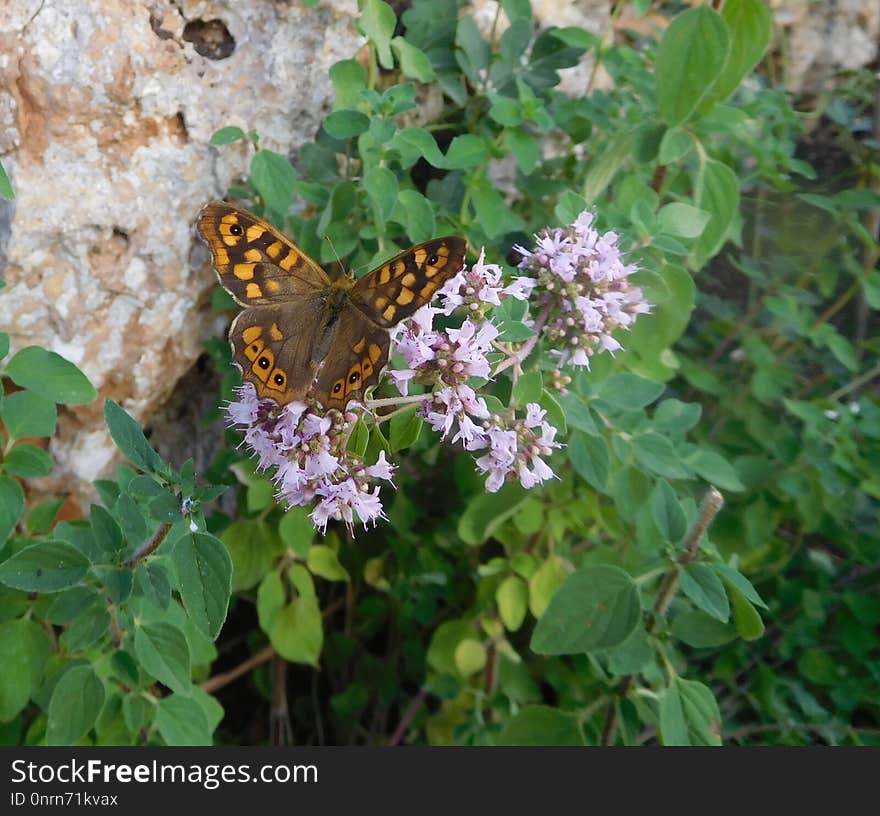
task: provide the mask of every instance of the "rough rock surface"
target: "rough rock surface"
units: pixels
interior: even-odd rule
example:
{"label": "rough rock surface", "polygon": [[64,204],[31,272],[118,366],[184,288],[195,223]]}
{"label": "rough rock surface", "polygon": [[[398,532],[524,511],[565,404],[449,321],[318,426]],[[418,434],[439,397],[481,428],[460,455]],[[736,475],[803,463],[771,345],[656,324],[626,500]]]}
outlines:
{"label": "rough rock surface", "polygon": [[[157,410],[200,353],[203,338],[220,333],[209,310],[196,308],[214,282],[202,246],[193,240],[192,223],[202,203],[225,192],[230,182],[248,171],[247,146],[211,147],[207,141],[218,128],[231,124],[258,131],[263,146],[286,154],[312,138],[332,99],[328,67],[355,52],[361,41],[355,29],[356,0],[325,0],[316,9],[281,0],[250,3],[172,0],[17,0],[0,15],[0,151],[18,197],[0,209],[0,259],[8,286],[0,296],[0,326],[12,335],[13,350],[38,343],[67,357],[83,369],[102,394],[117,400],[142,420]],[[105,473],[115,454],[96,404],[63,411],[58,437],[53,442],[59,484],[82,485]]]}

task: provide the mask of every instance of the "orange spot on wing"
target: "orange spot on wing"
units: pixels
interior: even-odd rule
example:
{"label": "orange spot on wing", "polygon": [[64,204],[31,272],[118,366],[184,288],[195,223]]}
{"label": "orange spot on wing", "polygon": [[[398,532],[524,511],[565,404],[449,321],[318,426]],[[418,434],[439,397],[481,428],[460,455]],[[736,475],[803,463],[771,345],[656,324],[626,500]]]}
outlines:
{"label": "orange spot on wing", "polygon": [[282,288],[279,282],[273,279],[269,279],[265,281],[266,288],[271,292],[277,292]]}
{"label": "orange spot on wing", "polygon": [[353,347],[353,351],[358,354],[362,352],[366,344],[366,340],[363,336]]}
{"label": "orange spot on wing", "polygon": [[398,294],[395,300],[397,304],[402,305],[406,305],[410,303],[414,300],[414,295],[411,289],[403,288]]}
{"label": "orange spot on wing", "polygon": [[384,285],[388,283],[391,279],[392,275],[391,269],[389,265],[385,265],[380,269],[378,276],[378,282],[380,285]]}
{"label": "orange spot on wing", "polygon": [[415,284],[417,280],[416,275],[410,272],[405,275],[401,280],[401,285],[408,288],[412,288]]}
{"label": "orange spot on wing", "polygon": [[251,326],[244,330],[242,334],[242,338],[247,345],[251,343],[262,335],[262,328],[259,326]]}
{"label": "orange spot on wing", "polygon": [[280,241],[276,241],[267,247],[266,252],[271,259],[276,259],[280,253],[283,247],[282,243]]}
{"label": "orange spot on wing", "polygon": [[273,340],[278,341],[282,340],[284,337],[283,333],[279,330],[276,323],[273,323],[269,331],[270,335]]}
{"label": "orange spot on wing", "polygon": [[246,297],[253,299],[262,298],[263,294],[262,290],[258,284],[254,283],[248,283],[246,290]]}
{"label": "orange spot on wing", "polygon": [[254,262],[258,262],[262,260],[262,254],[259,249],[252,248],[244,251],[244,256],[246,260]]}
{"label": "orange spot on wing", "polygon": [[381,357],[382,351],[379,345],[371,342],[368,352],[371,362],[375,364]]}
{"label": "orange spot on wing", "polygon": [[421,267],[427,257],[427,251],[423,248],[419,248],[414,251],[413,256],[415,260],[417,265]]}
{"label": "orange spot on wing", "polygon": [[258,225],[254,224],[247,228],[246,235],[248,241],[252,242],[258,239],[264,234],[266,230],[262,227]]}
{"label": "orange spot on wing", "polygon": [[255,264],[251,263],[236,263],[233,268],[233,272],[236,277],[242,280],[251,280],[254,275]]}
{"label": "orange spot on wing", "polygon": [[388,321],[392,321],[396,312],[396,308],[393,304],[389,304],[384,310],[382,314],[383,318]]}
{"label": "orange spot on wing", "polygon": [[420,297],[426,299],[431,297],[438,287],[438,284],[430,282],[424,285],[420,291]]}
{"label": "orange spot on wing", "polygon": [[291,249],[286,256],[279,262],[279,266],[286,271],[289,271],[297,262],[299,258],[298,254]]}

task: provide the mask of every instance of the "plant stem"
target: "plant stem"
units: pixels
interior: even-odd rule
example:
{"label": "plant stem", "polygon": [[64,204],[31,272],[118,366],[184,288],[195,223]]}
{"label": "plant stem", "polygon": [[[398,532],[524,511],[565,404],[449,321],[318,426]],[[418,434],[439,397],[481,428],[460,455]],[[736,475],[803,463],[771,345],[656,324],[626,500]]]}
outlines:
{"label": "plant stem", "polygon": [[366,407],[370,409],[389,406],[397,406],[416,403],[430,398],[430,395],[422,394],[412,395],[379,399],[366,401]]}
{"label": "plant stem", "polygon": [[167,535],[171,528],[171,524],[163,523],[159,527],[151,539],[141,547],[126,561],[126,565],[133,568],[142,560],[155,551],[161,544]]}
{"label": "plant stem", "polygon": [[[723,505],[723,497],[715,487],[711,486],[702,499],[697,517],[686,541],[685,548],[665,574],[652,610],[652,616],[645,628],[649,635],[656,631],[659,621],[665,614],[677,588],[681,567],[693,560],[697,554],[701,537]],[[601,745],[606,746],[613,745],[616,738],[620,701],[624,699],[632,689],[636,675],[629,674],[622,678],[617,693],[610,703],[602,734]]]}
{"label": "plant stem", "polygon": [[426,701],[427,696],[427,692],[423,687],[415,697],[411,700],[404,713],[397,727],[391,737],[388,744],[390,746],[397,746],[405,736],[413,720]]}

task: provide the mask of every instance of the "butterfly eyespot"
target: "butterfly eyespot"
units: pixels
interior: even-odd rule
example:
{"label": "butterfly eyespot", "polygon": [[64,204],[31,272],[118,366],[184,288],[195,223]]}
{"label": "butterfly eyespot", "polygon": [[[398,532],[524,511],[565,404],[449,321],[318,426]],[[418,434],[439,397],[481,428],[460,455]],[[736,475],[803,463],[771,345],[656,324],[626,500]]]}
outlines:
{"label": "butterfly eyespot", "polygon": [[270,362],[268,358],[264,356],[258,360],[258,364],[261,368],[266,369],[270,366]]}
{"label": "butterfly eyespot", "polygon": [[274,376],[273,380],[276,385],[280,386],[284,386],[285,382],[285,378],[283,374],[278,373]]}
{"label": "butterfly eyespot", "polygon": [[438,262],[438,258],[437,254],[432,254],[427,260],[427,264],[430,266],[435,266]]}
{"label": "butterfly eyespot", "polygon": [[229,229],[231,234],[237,236],[241,236],[243,233],[243,228],[238,224],[232,224]]}
{"label": "butterfly eyespot", "polygon": [[352,384],[357,383],[360,378],[360,374],[357,372],[353,372],[350,376],[348,381]]}
{"label": "butterfly eyespot", "polygon": [[334,386],[332,390],[334,394],[335,394],[339,393],[343,385],[339,382],[337,382]]}

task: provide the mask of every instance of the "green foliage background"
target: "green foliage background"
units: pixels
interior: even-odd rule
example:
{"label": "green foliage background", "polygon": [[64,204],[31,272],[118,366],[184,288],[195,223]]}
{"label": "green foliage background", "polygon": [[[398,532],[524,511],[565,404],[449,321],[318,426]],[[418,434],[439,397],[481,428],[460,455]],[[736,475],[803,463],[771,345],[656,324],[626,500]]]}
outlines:
{"label": "green foliage background", "polygon": [[[588,206],[604,228],[617,231],[653,307],[622,340],[625,352],[594,357],[591,371],[576,373],[566,395],[551,394],[547,350],[541,348],[513,400],[540,400],[565,437],[551,462],[560,479],[527,493],[514,483],[487,495],[469,456],[451,450],[409,413],[359,443],[368,451],[392,450],[400,465],[386,523],[351,538],[342,527],[317,538],[304,510],[284,511],[231,432],[201,487],[189,462],[178,473],[161,460],[123,408],[107,400],[105,419],[128,464],[97,486],[101,499],[85,522],[56,522],[59,500],[26,509],[21,482],[48,474],[53,459],[35,440],[54,434],[58,404],[78,404],[97,398],[87,379],[62,357],[32,346],[15,353],[1,371],[18,388],[0,401],[4,429],[0,508],[0,735],[7,743],[190,744],[225,742],[513,744],[875,743],[880,732],[880,597],[877,593],[880,409],[877,398],[878,219],[877,142],[869,130],[871,88],[859,74],[842,79],[840,94],[823,114],[847,153],[835,175],[818,176],[809,161],[803,117],[759,69],[772,37],[770,13],[762,0],[728,0],[720,7],[667,8],[671,24],[654,39],[627,32],[602,40],[579,28],[536,29],[528,0],[506,0],[488,39],[454,0],[415,0],[399,19],[382,0],[362,0],[360,29],[368,39],[364,60],[346,59],[331,68],[336,104],[315,139],[291,160],[259,146],[259,134],[228,126],[213,136],[217,149],[244,138],[253,146],[249,165],[232,195],[285,230],[313,257],[364,269],[412,242],[456,232],[497,261],[544,226],[563,226]],[[575,98],[558,92],[559,72],[589,56],[614,80],[608,91],[589,85]],[[234,380],[225,340],[210,345],[229,397]],[[430,91],[442,93],[444,107],[436,120],[422,121],[420,103]],[[492,181],[497,161],[516,164],[509,194]],[[237,491],[235,514],[222,513],[214,502],[225,489]],[[0,195],[13,195],[8,178],[0,172]],[[255,707],[267,725],[251,731]],[[493,386],[510,398],[510,382]],[[230,307],[219,289],[215,307]]]}

